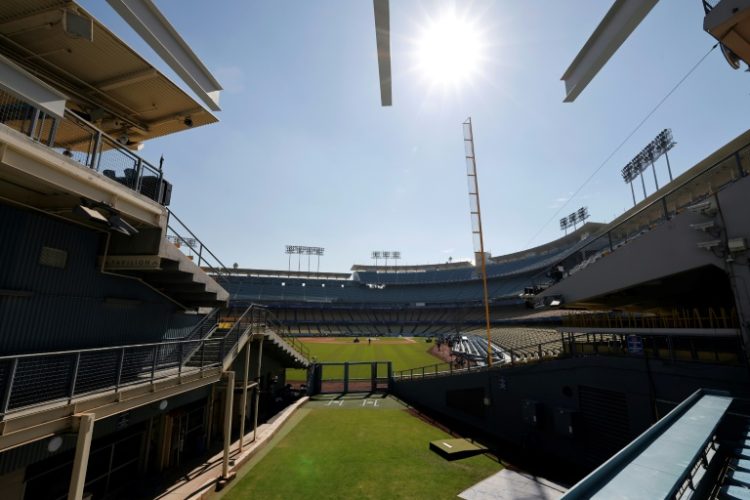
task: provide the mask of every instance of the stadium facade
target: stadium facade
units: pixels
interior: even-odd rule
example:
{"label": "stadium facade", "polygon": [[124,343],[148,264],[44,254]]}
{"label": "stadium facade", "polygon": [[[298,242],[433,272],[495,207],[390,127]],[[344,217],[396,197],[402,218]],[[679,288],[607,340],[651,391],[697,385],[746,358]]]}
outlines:
{"label": "stadium facade", "polygon": [[[454,333],[484,323],[483,295],[480,270],[469,262],[450,263],[409,266],[375,266],[353,265],[350,273],[323,273],[283,270],[234,269],[230,272],[228,289],[231,295],[231,302],[238,307],[252,303],[264,304],[272,311],[282,328],[291,335],[436,335]],[[575,231],[552,242],[520,252],[488,259],[487,272],[492,318],[497,321],[524,314],[533,304],[533,297],[559,279],[556,264],[563,260],[580,261],[588,255],[580,249],[605,225],[597,223],[587,223]]]}

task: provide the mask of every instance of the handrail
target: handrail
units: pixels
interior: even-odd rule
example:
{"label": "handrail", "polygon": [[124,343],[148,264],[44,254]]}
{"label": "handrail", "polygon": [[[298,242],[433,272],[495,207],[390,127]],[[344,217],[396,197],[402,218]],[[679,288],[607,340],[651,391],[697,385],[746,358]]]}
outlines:
{"label": "handrail", "polygon": [[157,342],[49,352],[0,356],[0,415],[5,416],[18,410],[54,402],[69,404],[78,397],[113,390],[118,393],[122,387],[142,383],[154,384],[156,380],[175,377],[179,380],[185,373],[196,372],[202,373],[208,368],[221,368],[226,355],[247,330],[265,324],[265,308],[252,304],[240,316],[226,334],[220,338],[202,337]]}
{"label": "handrail", "polygon": [[203,338],[210,334],[211,330],[207,331],[203,330],[209,322],[213,321],[211,329],[217,324],[220,308],[214,308],[212,311],[205,315],[201,319],[192,329],[189,333],[179,340],[187,340],[197,338]]}
{"label": "handrail", "polygon": [[281,320],[280,322],[274,313],[262,305],[256,304],[250,304],[265,311],[265,322],[266,326],[271,328],[275,333],[307,359],[311,359],[309,349],[298,339],[294,336],[286,334],[281,326]]}
{"label": "handrail", "polygon": [[[205,267],[209,268],[210,272],[217,280],[226,281],[229,275],[226,271],[227,267],[195,234],[173,211],[167,208],[167,229],[176,240],[185,245],[194,253],[198,256],[197,266],[201,267]],[[183,236],[174,226],[170,224],[170,220],[178,223],[181,228],[189,234],[189,237]],[[212,261],[206,260],[206,253],[214,260]]]}
{"label": "handrail", "polygon": [[599,314],[575,314],[567,315],[562,318],[562,326],[577,328],[650,328],[654,329],[665,328],[739,328],[739,321],[736,310],[733,308],[728,311],[724,308],[720,308],[718,313],[712,308],[702,311],[695,309],[690,310],[684,309],[680,310],[674,309],[670,314],[657,314],[649,315],[625,312],[616,314],[605,313]]}

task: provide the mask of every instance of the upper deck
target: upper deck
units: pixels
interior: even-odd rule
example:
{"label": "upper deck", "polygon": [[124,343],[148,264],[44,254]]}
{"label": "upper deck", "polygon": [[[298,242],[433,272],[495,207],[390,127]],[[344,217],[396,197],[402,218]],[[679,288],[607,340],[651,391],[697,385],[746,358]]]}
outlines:
{"label": "upper deck", "polygon": [[[89,121],[104,132],[114,136],[133,149],[146,140],[199,126],[217,122],[217,118],[141,56],[74,1],[60,0],[4,0],[0,6],[0,54],[6,59],[0,59],[0,65],[7,74],[13,66],[23,69],[33,77],[55,89],[65,98],[67,108]],[[19,97],[23,89],[8,87],[8,78],[0,78],[0,86]]]}

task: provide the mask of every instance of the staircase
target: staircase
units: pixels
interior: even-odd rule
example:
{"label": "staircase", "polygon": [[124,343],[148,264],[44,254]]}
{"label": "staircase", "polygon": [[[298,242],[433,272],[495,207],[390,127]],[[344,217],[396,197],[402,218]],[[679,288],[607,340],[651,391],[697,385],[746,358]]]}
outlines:
{"label": "staircase", "polygon": [[109,253],[102,259],[105,270],[135,277],[143,281],[188,309],[197,309],[201,307],[226,307],[230,295],[224,287],[226,283],[226,267],[175,214],[165,207],[168,215],[165,227],[152,230],[143,230],[138,234],[128,237],[113,234]]}
{"label": "staircase", "polygon": [[[232,328],[215,328],[200,346],[192,354],[185,363],[186,367],[200,367],[209,364],[220,363],[223,359],[229,342],[227,338]],[[233,347],[231,344],[229,347]]]}

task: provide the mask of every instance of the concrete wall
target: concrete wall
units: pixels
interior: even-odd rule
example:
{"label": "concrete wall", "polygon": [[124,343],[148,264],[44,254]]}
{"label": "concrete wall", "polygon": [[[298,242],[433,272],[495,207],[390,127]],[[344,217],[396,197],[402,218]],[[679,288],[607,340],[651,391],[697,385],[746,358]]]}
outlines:
{"label": "concrete wall", "polygon": [[533,463],[574,464],[573,469],[580,474],[592,469],[652,424],[657,416],[665,414],[672,406],[700,387],[726,389],[736,394],[749,395],[750,389],[748,371],[741,367],[675,363],[649,360],[648,370],[645,358],[619,358],[589,357],[444,377],[397,381],[393,385],[393,393],[408,403],[445,419],[455,425],[464,426],[508,446],[507,450],[527,456]]}
{"label": "concrete wall", "polygon": [[[727,238],[745,237],[750,239],[750,215],[747,210],[747,201],[750,197],[750,177],[744,177],[728,184],[717,193],[722,214],[712,217],[685,211],[634,239],[545,291],[541,296],[561,295],[567,304],[582,301],[639,285],[649,281],[709,265],[713,265],[721,269],[725,268],[724,259],[717,253],[698,247],[698,243],[722,238],[691,228],[690,225],[715,220],[718,228],[724,228]],[[745,255],[743,263],[748,262]]]}

